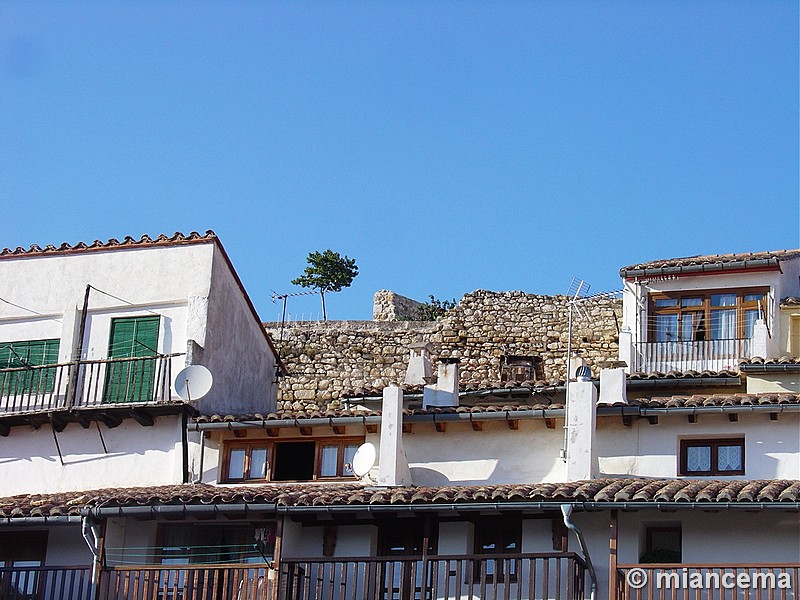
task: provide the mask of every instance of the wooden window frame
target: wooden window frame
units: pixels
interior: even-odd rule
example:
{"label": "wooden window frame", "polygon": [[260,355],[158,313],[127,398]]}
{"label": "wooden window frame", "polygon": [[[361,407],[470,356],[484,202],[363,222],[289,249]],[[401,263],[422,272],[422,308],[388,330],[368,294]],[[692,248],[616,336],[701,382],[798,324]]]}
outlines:
{"label": "wooden window frame", "polygon": [[[745,335],[745,312],[749,310],[760,309],[767,315],[767,303],[770,287],[741,287],[739,288],[691,290],[678,290],[670,292],[658,292],[649,294],[648,301],[648,316],[647,337],[648,341],[655,342],[657,333],[656,320],[657,315],[677,315],[678,337],[669,342],[694,341],[681,339],[681,315],[688,313],[703,313],[705,333],[704,340],[711,340],[711,315],[715,310],[736,309],[736,339],[743,339]],[[724,307],[711,307],[711,296],[720,294],[736,294],[736,306]],[[702,305],[682,307],[682,299],[702,298]],[[676,306],[666,307],[656,307],[656,300],[677,300]],[[760,294],[764,296],[761,301],[745,301],[744,296],[753,294]]]}
{"label": "wooden window frame", "polygon": [[[315,443],[314,455],[313,474],[311,481],[321,480],[326,481],[350,479],[350,475],[344,474],[344,454],[343,450],[345,446],[363,444],[366,439],[362,436],[353,436],[341,437],[337,436],[310,439],[306,437],[298,437],[284,438],[277,440],[262,439],[256,440],[224,440],[222,458],[220,482],[232,483],[273,482],[272,475],[276,446],[283,443]],[[337,446],[337,476],[320,476],[322,446]],[[267,462],[264,478],[251,478],[247,476],[250,469],[250,462],[253,449],[266,449]],[[230,460],[231,450],[245,449],[244,478],[230,478]],[[310,480],[285,480],[281,479],[280,482],[308,481]]]}
{"label": "wooden window frame", "polygon": [[[745,475],[745,441],[744,437],[737,437],[735,438],[688,438],[680,440],[679,473],[680,476],[720,476]],[[708,471],[689,471],[687,467],[688,449],[692,447],[709,447],[711,456],[710,464],[712,468]],[[723,471],[718,468],[718,448],[721,446],[738,446],[741,451],[741,469],[735,470],[727,470]]]}

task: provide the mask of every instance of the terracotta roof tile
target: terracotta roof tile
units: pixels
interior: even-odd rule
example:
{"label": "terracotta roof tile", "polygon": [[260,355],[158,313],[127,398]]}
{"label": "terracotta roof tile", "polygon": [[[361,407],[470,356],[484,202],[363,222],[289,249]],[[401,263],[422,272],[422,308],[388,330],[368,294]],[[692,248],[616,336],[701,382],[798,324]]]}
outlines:
{"label": "terracotta roof tile", "polygon": [[703,271],[711,271],[734,265],[743,268],[750,266],[761,266],[764,261],[772,261],[776,264],[780,261],[790,260],[800,256],[800,249],[793,249],[789,250],[783,250],[728,254],[707,255],[677,258],[661,259],[627,266],[620,269],[620,277],[630,276],[634,272],[638,275],[640,271],[657,271],[663,269],[701,267]]}
{"label": "terracotta roof tile", "polygon": [[154,238],[144,234],[138,240],[130,236],[124,237],[122,241],[112,237],[106,241],[96,240],[90,244],[81,241],[74,244],[64,242],[58,246],[48,245],[44,247],[34,244],[28,248],[18,247],[14,249],[4,247],[0,252],[0,258],[9,258],[25,256],[47,255],[60,253],[127,248],[159,246],[166,246],[206,241],[216,239],[216,235],[212,230],[208,230],[203,234],[193,231],[186,235],[180,232],[176,232],[171,236],[161,234]]}

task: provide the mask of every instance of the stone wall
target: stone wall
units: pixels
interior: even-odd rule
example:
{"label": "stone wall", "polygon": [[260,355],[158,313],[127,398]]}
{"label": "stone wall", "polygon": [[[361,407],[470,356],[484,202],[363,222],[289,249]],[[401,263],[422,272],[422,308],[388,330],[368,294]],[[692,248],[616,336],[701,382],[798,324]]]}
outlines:
{"label": "stone wall", "polygon": [[373,301],[373,320],[378,321],[387,321],[414,320],[417,316],[417,309],[424,304],[417,301],[395,293],[389,290],[381,290],[375,293]]}
{"label": "stone wall", "polygon": [[[522,292],[492,292],[480,290],[464,296],[458,305],[437,321],[335,321],[286,324],[281,338],[280,326],[276,323],[266,324],[289,371],[280,381],[279,406],[337,405],[344,394],[363,388],[380,388],[403,380],[409,356],[408,345],[417,342],[430,342],[433,347],[433,360],[442,355],[461,358],[460,376],[462,384],[491,385],[499,382],[501,358],[504,354],[541,357],[545,380],[550,382],[563,381],[566,369],[568,314],[568,297],[535,295]],[[573,323],[573,349],[579,350],[596,375],[599,371],[597,362],[618,357],[618,324],[621,313],[621,299],[591,299],[582,303],[584,318],[576,313]]]}

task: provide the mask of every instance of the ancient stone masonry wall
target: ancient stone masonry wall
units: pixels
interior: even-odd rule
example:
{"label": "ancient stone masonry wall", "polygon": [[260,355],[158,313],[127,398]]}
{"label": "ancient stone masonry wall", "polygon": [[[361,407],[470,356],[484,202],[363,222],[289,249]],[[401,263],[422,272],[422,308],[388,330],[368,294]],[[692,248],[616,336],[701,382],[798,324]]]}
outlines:
{"label": "ancient stone masonry wall", "polygon": [[[504,354],[541,357],[545,380],[551,382],[564,381],[566,367],[568,316],[568,298],[564,296],[546,296],[515,292],[492,292],[479,290],[464,296],[458,306],[437,321],[336,321],[286,324],[281,338],[279,323],[266,324],[289,371],[280,381],[279,407],[291,406],[308,408],[340,405],[341,398],[353,390],[364,388],[379,389],[391,383],[402,383],[409,357],[408,345],[417,342],[430,342],[433,347],[432,358],[451,356],[461,358],[460,380],[462,384],[489,386],[499,381],[501,358]],[[573,324],[573,349],[579,350],[595,374],[599,373],[598,361],[618,358],[618,324],[621,320],[621,299],[591,299],[582,303],[583,316],[576,314]]]}

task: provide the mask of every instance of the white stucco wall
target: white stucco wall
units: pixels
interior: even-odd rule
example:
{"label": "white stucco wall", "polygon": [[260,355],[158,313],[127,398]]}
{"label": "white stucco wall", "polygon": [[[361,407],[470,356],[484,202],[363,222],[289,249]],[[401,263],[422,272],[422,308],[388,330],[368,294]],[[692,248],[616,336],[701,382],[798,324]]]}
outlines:
{"label": "white stucco wall", "polygon": [[[645,419],[635,419],[630,427],[624,427],[620,418],[606,417],[598,419],[597,434],[597,448],[600,476],[606,477],[617,476],[673,477],[678,476],[678,457],[680,440],[686,438],[723,437],[745,437],[745,477],[749,479],[766,479],[775,478],[800,479],[800,413],[782,413],[777,421],[772,421],[765,413],[739,414],[739,422],[730,422],[727,415],[701,415],[696,423],[689,423],[686,415],[660,416],[658,425],[652,425]],[[743,476],[734,476],[730,479],[739,479]]]}
{"label": "white stucco wall", "polygon": [[208,317],[205,343],[200,354],[202,364],[208,367],[214,375],[214,385],[209,395],[197,404],[203,413],[266,413],[276,411],[276,359],[266,339],[261,322],[254,317],[241,290],[222,253],[218,250],[214,253],[212,279],[208,302]]}
{"label": "white stucco wall", "polygon": [[65,463],[60,463],[50,426],[46,425],[37,430],[24,427],[13,427],[9,436],[0,438],[0,497],[18,494],[44,493],[105,488],[172,484],[181,482],[182,459],[180,430],[181,422],[178,416],[164,416],[156,419],[155,426],[143,427],[130,418],[114,429],[99,424],[109,454],[104,453],[101,440],[94,426],[84,430],[79,424],[69,424],[57,437]]}
{"label": "white stucco wall", "polygon": [[412,478],[415,485],[463,485],[486,483],[510,483],[552,481],[563,481],[566,474],[565,463],[558,457],[563,441],[563,421],[556,421],[555,429],[547,429],[543,420],[519,420],[519,430],[510,430],[505,421],[483,421],[483,431],[473,431],[469,423],[448,423],[445,433],[437,432],[431,423],[415,424],[411,433],[404,434],[404,445],[411,469]]}

